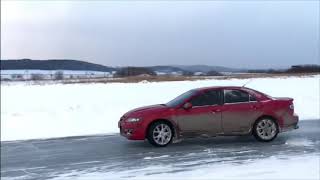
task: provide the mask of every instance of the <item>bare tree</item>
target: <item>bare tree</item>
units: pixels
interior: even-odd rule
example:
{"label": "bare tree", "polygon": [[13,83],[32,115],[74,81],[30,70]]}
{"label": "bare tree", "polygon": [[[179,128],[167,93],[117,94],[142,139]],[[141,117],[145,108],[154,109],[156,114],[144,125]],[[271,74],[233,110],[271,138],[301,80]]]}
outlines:
{"label": "bare tree", "polygon": [[13,79],[22,79],[24,77],[20,74],[12,74],[11,77]]}
{"label": "bare tree", "polygon": [[37,81],[38,80],[43,80],[44,79],[44,75],[42,74],[31,74],[31,80]]}
{"label": "bare tree", "polygon": [[54,78],[56,80],[62,80],[64,77],[63,71],[57,71],[56,73],[55,71]]}

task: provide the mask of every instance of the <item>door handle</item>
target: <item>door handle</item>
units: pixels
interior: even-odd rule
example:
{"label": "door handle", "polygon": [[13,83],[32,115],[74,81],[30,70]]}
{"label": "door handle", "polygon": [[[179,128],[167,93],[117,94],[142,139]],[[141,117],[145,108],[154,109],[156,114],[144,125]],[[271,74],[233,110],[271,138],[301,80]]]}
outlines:
{"label": "door handle", "polygon": [[222,111],[221,110],[221,109],[218,109],[210,111],[213,113],[211,114],[214,114]]}

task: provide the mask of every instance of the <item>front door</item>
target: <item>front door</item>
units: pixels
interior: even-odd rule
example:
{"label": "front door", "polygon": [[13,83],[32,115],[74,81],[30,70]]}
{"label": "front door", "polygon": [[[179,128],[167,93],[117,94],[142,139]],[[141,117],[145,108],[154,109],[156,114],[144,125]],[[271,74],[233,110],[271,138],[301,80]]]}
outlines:
{"label": "front door", "polygon": [[190,102],[192,104],[192,108],[188,109],[184,109],[182,108],[178,110],[174,119],[178,124],[180,131],[183,136],[195,136],[204,134],[209,135],[215,135],[222,132],[221,117],[221,108],[220,101],[221,95],[220,91],[216,90],[212,90],[208,91],[202,92],[191,99]]}

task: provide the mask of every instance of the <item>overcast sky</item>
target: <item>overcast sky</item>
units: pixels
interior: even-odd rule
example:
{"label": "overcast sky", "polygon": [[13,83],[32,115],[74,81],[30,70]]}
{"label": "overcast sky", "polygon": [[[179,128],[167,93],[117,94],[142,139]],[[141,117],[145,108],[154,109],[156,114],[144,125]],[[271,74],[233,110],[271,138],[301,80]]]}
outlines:
{"label": "overcast sky", "polygon": [[1,59],[29,58],[34,59],[77,59],[112,66],[125,66],[132,65],[137,66],[179,64],[187,65],[194,64],[200,64],[247,68],[266,68],[285,67],[295,64],[320,64],[319,49],[320,44],[319,35],[319,1],[150,1],[57,1],[1,1]]}

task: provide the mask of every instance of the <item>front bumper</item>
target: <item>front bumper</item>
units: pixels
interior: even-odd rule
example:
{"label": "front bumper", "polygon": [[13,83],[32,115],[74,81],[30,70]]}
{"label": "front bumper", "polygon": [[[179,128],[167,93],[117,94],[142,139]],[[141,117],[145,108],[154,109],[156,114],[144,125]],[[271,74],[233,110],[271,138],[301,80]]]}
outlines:
{"label": "front bumper", "polygon": [[118,124],[118,126],[120,130],[120,134],[130,140],[144,140],[145,138],[145,133],[144,129],[139,122],[135,123],[129,123],[122,121],[121,120]]}

